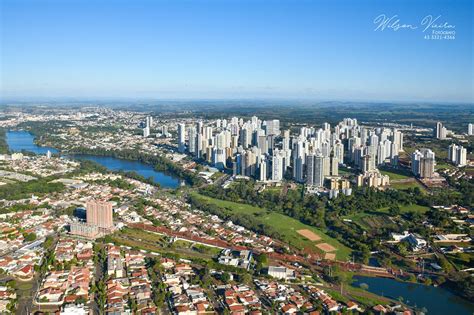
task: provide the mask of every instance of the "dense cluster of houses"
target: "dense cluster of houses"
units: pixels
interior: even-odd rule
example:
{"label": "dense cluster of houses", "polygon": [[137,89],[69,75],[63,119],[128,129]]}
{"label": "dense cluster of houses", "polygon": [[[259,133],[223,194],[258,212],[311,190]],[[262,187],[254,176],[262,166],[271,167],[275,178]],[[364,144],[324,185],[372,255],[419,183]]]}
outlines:
{"label": "dense cluster of houses", "polygon": [[[318,300],[320,301],[326,311],[331,312],[335,311],[339,311],[341,307],[339,303],[335,300],[328,294],[322,289],[318,288],[314,286],[309,286],[305,287],[305,289],[310,295],[313,299]],[[350,307],[352,311],[354,304],[355,303],[351,303]]]}
{"label": "dense cluster of houses", "polygon": [[80,164],[76,161],[67,159],[41,155],[35,156],[22,156],[21,158],[11,159],[6,161],[7,163],[5,166],[10,170],[17,172],[26,172],[36,175],[34,176],[46,177],[56,175],[62,175],[71,172],[76,169]]}
{"label": "dense cluster of houses", "polygon": [[171,308],[175,314],[184,315],[210,314],[214,314],[213,307],[205,290],[199,285],[192,281],[197,276],[195,270],[186,262],[175,262],[174,260],[163,258],[161,264],[165,270],[162,276],[162,281],[167,287],[170,297],[169,303]]}
{"label": "dense cluster of houses", "polygon": [[221,288],[217,288],[217,293],[222,295],[223,302],[231,314],[248,314],[257,315],[262,314],[262,303],[259,297],[255,291],[246,285],[235,285],[233,286],[224,286]]}
{"label": "dense cluster of houses", "polygon": [[288,284],[275,281],[261,280],[254,280],[255,284],[258,289],[262,292],[264,297],[269,301],[271,305],[275,305],[278,311],[285,314],[292,314],[297,312],[301,310],[310,310],[313,306],[309,299],[303,295],[301,290],[299,290],[299,287],[292,286]]}
{"label": "dense cluster of houses", "polygon": [[125,312],[143,314],[155,314],[156,308],[152,299],[152,292],[151,283],[145,263],[145,258],[142,253],[125,249],[112,245],[107,245],[107,267],[106,296],[106,312],[109,314],[121,314]]}
{"label": "dense cluster of houses", "polygon": [[39,306],[52,306],[68,308],[72,305],[81,309],[81,313],[87,313],[87,305],[91,297],[89,293],[94,276],[95,268],[93,260],[93,243],[69,238],[60,238],[56,245],[54,261],[50,267],[50,270],[43,279],[35,297],[34,303]]}
{"label": "dense cluster of houses", "polygon": [[343,310],[363,312],[364,311],[357,303],[350,301],[345,305],[341,305],[322,289],[312,285],[302,285],[291,284],[284,282],[265,279],[254,279],[255,290],[249,286],[242,284],[216,286],[216,292],[221,298],[223,304],[230,314],[248,314],[257,315],[270,312],[281,314],[321,314],[321,308],[326,312],[338,312]]}
{"label": "dense cluster of houses", "polygon": [[[30,210],[19,212],[12,212],[0,215],[0,269],[4,272],[12,276],[21,281],[28,281],[33,279],[35,270],[35,265],[41,264],[44,252],[42,244],[46,236],[54,234],[56,229],[67,224],[68,218],[64,217],[57,218],[52,216],[49,210],[45,209],[39,209],[35,211]],[[27,235],[34,235],[30,240]]]}
{"label": "dense cluster of houses", "polygon": [[[98,109],[93,112],[83,112],[67,114],[54,115],[19,113],[17,117],[10,119],[0,121],[0,127],[10,128],[15,127],[19,124],[30,121],[49,121],[58,120],[67,122],[67,126],[56,129],[54,135],[49,135],[59,140],[55,143],[55,147],[59,148],[66,151],[78,147],[85,147],[109,150],[121,150],[124,148],[135,148],[147,153],[158,154],[163,154],[168,151],[162,148],[171,145],[171,138],[166,137],[170,134],[165,130],[158,128],[157,122],[150,126],[153,137],[144,137],[135,133],[135,128],[147,118],[140,113],[129,112],[116,110],[112,111]],[[118,123],[121,127],[121,132],[117,132],[113,129],[109,130],[100,130],[100,127],[110,127],[111,123],[114,125]],[[96,130],[91,138],[90,133],[84,133],[80,132],[78,127],[83,128],[92,127]],[[89,118],[94,116],[94,120]]]}

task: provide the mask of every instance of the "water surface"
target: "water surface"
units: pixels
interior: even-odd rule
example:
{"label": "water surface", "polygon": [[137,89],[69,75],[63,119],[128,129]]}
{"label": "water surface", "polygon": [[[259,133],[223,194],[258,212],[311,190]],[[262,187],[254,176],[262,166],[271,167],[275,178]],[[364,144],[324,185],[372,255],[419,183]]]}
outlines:
{"label": "water surface", "polygon": [[153,181],[157,183],[162,187],[167,188],[177,188],[179,185],[179,180],[173,177],[162,172],[156,171],[151,165],[147,164],[137,161],[133,161],[127,160],[111,157],[80,154],[75,155],[70,155],[70,157],[75,159],[82,160],[88,160],[93,161],[103,166],[112,171],[119,171],[134,172],[146,178],[152,178]]}
{"label": "water surface", "polygon": [[403,302],[411,306],[421,308],[426,308],[429,315],[438,315],[454,314],[458,315],[465,314],[473,315],[474,311],[474,304],[458,296],[446,289],[439,287],[427,286],[420,284],[401,282],[393,279],[355,276],[353,285],[359,287],[361,283],[366,283],[370,292],[397,300],[400,296],[403,297]]}
{"label": "water surface", "polygon": [[6,140],[10,150],[14,152],[28,151],[37,154],[42,154],[42,155],[46,154],[48,150],[52,153],[57,153],[58,150],[50,147],[46,147],[40,146],[34,143],[34,136],[30,133],[26,131],[8,131],[6,134]]}
{"label": "water surface", "polygon": [[[77,154],[79,155],[70,155],[70,157],[79,160],[84,159],[93,161],[103,166],[112,171],[117,171],[134,172],[146,178],[150,178],[164,188],[177,188],[179,185],[179,179],[162,172],[157,171],[150,165],[137,161],[133,161],[111,157]],[[8,131],[6,134],[6,140],[10,150],[14,152],[20,152],[24,150],[30,152],[37,154],[46,154],[48,150],[52,153],[58,153],[59,151],[53,148],[39,146],[34,143],[34,136],[30,133],[26,131]]]}

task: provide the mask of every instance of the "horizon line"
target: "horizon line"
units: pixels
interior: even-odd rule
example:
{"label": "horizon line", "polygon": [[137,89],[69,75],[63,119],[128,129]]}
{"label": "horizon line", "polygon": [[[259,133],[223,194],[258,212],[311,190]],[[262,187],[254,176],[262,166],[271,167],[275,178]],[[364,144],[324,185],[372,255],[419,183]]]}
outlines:
{"label": "horizon line", "polygon": [[416,103],[421,104],[446,105],[450,104],[463,105],[473,105],[474,101],[456,100],[442,100],[438,101],[421,99],[404,100],[388,99],[372,99],[318,98],[296,97],[218,97],[214,98],[206,97],[177,97],[171,98],[149,97],[119,96],[89,96],[85,97],[81,96],[26,96],[22,97],[3,97],[0,101],[0,105],[9,105],[8,102],[19,103],[46,102],[83,102],[106,101],[115,101],[122,102],[126,101],[141,102],[145,101],[152,102],[188,102],[192,101],[199,102],[214,102],[237,101],[253,102],[258,101],[266,102],[270,101],[291,102],[311,102],[334,103],[338,102],[345,103],[360,103],[373,104],[378,103],[399,104]]}

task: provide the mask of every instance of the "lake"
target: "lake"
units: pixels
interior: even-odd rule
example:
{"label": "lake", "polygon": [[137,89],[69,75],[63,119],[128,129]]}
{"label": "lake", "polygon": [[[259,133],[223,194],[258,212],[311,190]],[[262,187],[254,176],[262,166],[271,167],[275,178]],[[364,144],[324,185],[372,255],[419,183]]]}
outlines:
{"label": "lake", "polygon": [[34,136],[28,132],[24,131],[8,131],[6,134],[6,140],[10,150],[15,152],[19,152],[23,150],[25,151],[32,152],[36,154],[46,154],[48,150],[52,153],[58,153],[58,150],[53,148],[47,147],[43,147],[39,146],[34,143]]}
{"label": "lake", "polygon": [[[151,178],[163,188],[177,188],[180,183],[179,179],[161,172],[157,171],[150,165],[136,161],[127,160],[111,157],[88,155],[70,155],[71,158],[80,160],[85,159],[93,161],[103,166],[112,171],[126,171],[134,172],[146,178]],[[6,134],[6,140],[10,150],[15,152],[19,152],[23,150],[35,153],[36,154],[46,154],[48,150],[54,153],[58,153],[59,151],[53,148],[37,146],[34,142],[34,136],[26,131],[8,131]]]}
{"label": "lake", "polygon": [[79,155],[70,155],[71,158],[81,160],[88,160],[93,161],[103,166],[112,171],[129,171],[134,172],[146,178],[152,178],[154,182],[159,183],[161,187],[166,188],[177,188],[179,185],[179,179],[173,177],[164,173],[155,170],[151,165],[143,163],[136,161],[126,160],[112,157],[89,155],[85,155],[81,154]]}
{"label": "lake", "polygon": [[421,284],[402,282],[393,279],[357,276],[355,276],[353,286],[359,287],[361,283],[366,283],[370,292],[397,300],[399,296],[403,297],[403,302],[411,306],[415,306],[419,308],[426,308],[429,315],[462,314],[474,314],[474,304],[462,298],[457,296],[450,291],[440,287],[426,286]]}

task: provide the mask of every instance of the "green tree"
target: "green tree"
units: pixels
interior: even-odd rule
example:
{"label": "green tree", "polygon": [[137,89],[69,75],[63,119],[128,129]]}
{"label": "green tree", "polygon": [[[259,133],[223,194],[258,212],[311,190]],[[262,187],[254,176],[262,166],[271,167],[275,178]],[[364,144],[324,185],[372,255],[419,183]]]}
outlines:
{"label": "green tree", "polygon": [[37,239],[37,235],[34,233],[25,233],[24,236],[24,240],[28,242],[31,242],[36,240]]}
{"label": "green tree", "polygon": [[390,215],[395,216],[396,216],[400,215],[401,211],[399,206],[397,205],[393,205],[389,207],[389,211]]}
{"label": "green tree", "polygon": [[401,241],[403,242],[399,242],[396,246],[397,250],[400,254],[400,255],[405,256],[408,254],[408,247],[406,243],[406,242]]}
{"label": "green tree", "polygon": [[247,273],[242,273],[244,274],[241,274],[239,278],[240,282],[241,282],[248,285],[252,283],[252,277],[251,275]]}
{"label": "green tree", "polygon": [[227,272],[223,272],[220,278],[221,280],[222,281],[227,284],[230,282],[230,278],[231,278],[229,273]]}

